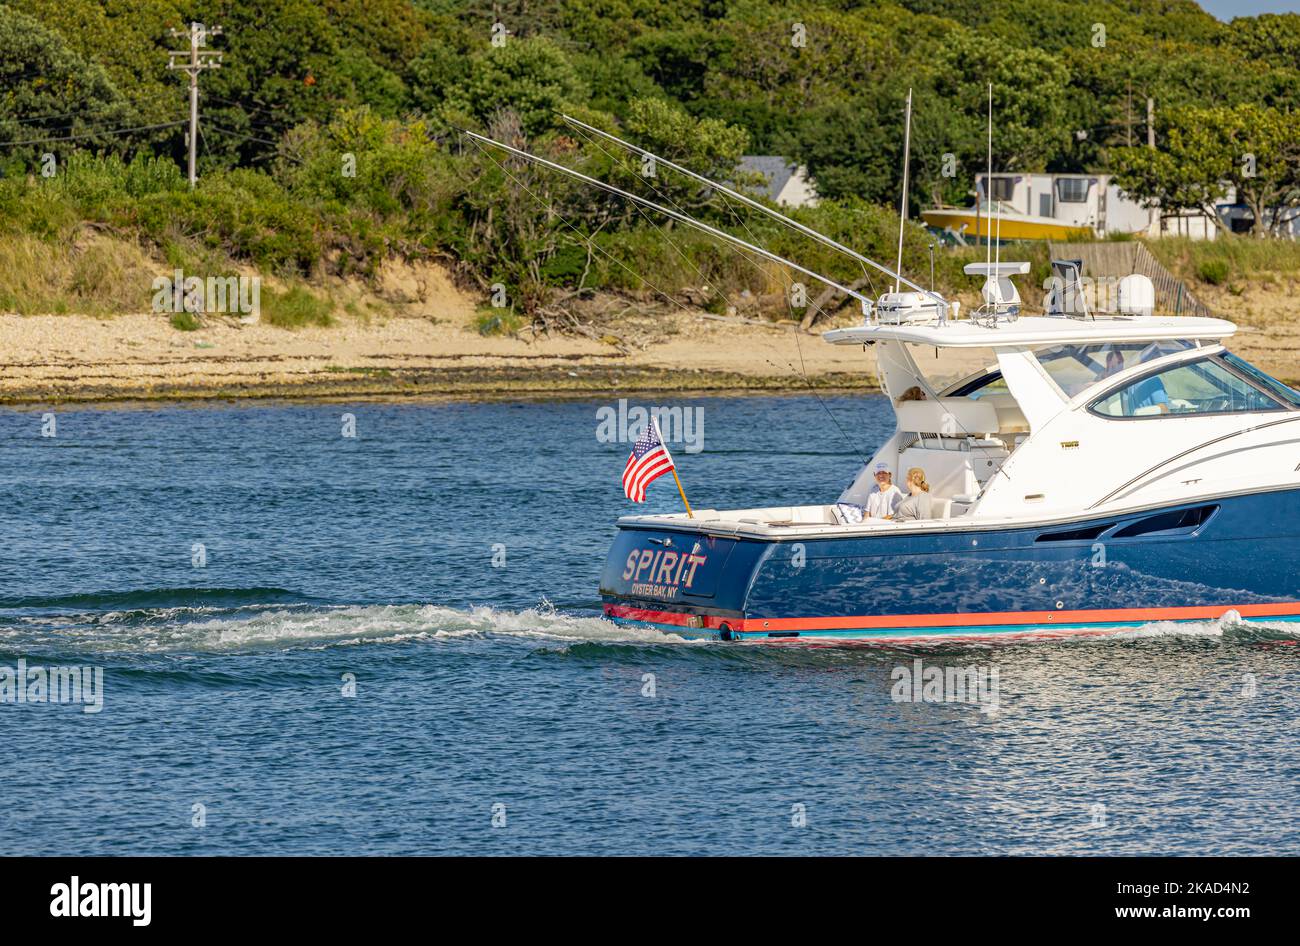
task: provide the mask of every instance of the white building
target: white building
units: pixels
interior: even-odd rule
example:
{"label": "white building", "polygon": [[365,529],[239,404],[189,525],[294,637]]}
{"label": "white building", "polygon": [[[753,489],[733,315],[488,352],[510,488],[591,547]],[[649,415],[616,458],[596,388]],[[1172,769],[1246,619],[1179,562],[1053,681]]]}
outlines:
{"label": "white building", "polygon": [[749,155],[741,157],[740,170],[761,175],[767,183],[761,192],[779,205],[790,207],[816,206],[818,202],[817,194],[805,167],[788,162],[785,157],[768,155]]}
{"label": "white building", "polygon": [[[1054,220],[1071,227],[1092,229],[1100,238],[1115,233],[1129,233],[1149,236],[1178,235],[1201,239],[1213,239],[1218,234],[1215,224],[1195,211],[1163,213],[1157,208],[1146,208],[1122,192],[1108,174],[996,173],[991,177],[991,192],[986,196],[1019,213],[1032,217]],[[976,174],[976,190],[981,201],[985,199],[985,174]]]}

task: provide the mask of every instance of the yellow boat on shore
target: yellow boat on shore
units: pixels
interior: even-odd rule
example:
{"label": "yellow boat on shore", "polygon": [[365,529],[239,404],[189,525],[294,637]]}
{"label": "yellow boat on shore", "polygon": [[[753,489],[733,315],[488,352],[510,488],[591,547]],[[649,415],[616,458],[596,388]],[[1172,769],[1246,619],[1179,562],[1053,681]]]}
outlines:
{"label": "yellow boat on shore", "polygon": [[1017,212],[1004,206],[999,213],[990,211],[990,207],[986,204],[978,208],[939,208],[921,211],[921,216],[928,226],[942,230],[950,230],[966,239],[991,237],[1002,240],[1056,240],[1065,241],[1094,238],[1095,234],[1091,228],[1068,224],[1050,217],[1033,216]]}

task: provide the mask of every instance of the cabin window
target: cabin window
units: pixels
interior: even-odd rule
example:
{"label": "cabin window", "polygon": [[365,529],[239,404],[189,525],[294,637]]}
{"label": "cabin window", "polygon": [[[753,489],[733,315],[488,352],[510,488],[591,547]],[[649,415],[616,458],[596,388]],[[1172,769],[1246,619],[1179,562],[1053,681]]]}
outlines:
{"label": "cabin window", "polygon": [[1064,203],[1083,203],[1087,201],[1090,184],[1089,178],[1059,178],[1056,182],[1057,200]]}
{"label": "cabin window", "polygon": [[1006,395],[1010,393],[1009,388],[1000,371],[992,370],[976,378],[967,380],[951,389],[942,392],[942,396],[953,397],[965,397],[975,400],[988,395]]}
{"label": "cabin window", "polygon": [[994,201],[1008,202],[1013,199],[1015,178],[1007,176],[990,177],[990,199]]}
{"label": "cabin window", "polygon": [[1221,359],[1239,372],[1244,374],[1266,390],[1273,396],[1294,407],[1300,407],[1300,393],[1267,374],[1261,370],[1237,356],[1229,352],[1225,352],[1221,355]]}
{"label": "cabin window", "polygon": [[1108,343],[1058,346],[1039,350],[1035,353],[1038,361],[1067,396],[1072,398],[1110,376],[1141,363],[1191,348],[1192,342],[1185,340],[1170,340],[1157,343]]}
{"label": "cabin window", "polygon": [[1213,360],[1206,359],[1172,367],[1137,380],[1091,404],[1093,413],[1112,418],[1138,418],[1155,416],[1270,411],[1282,409],[1278,402]]}

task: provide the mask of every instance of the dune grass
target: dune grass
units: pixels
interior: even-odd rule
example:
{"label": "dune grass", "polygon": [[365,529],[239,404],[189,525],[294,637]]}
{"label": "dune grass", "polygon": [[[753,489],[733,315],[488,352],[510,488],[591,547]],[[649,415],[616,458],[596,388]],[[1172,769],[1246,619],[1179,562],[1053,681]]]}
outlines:
{"label": "dune grass", "polygon": [[1300,242],[1282,239],[1257,239],[1247,235],[1227,234],[1213,240],[1194,240],[1184,237],[1167,237],[1146,241],[1152,253],[1178,277],[1213,285],[1222,285],[1231,281],[1271,274],[1300,272]]}
{"label": "dune grass", "polygon": [[309,326],[328,326],[334,324],[334,303],[330,300],[317,295],[301,285],[293,285],[286,289],[279,291],[264,286],[261,291],[261,322],[284,328],[301,328]]}
{"label": "dune grass", "polygon": [[48,241],[29,234],[10,234],[0,239],[0,311],[22,314],[62,314],[72,312],[100,316],[149,310],[155,266],[136,244],[114,237],[83,230],[65,241]]}

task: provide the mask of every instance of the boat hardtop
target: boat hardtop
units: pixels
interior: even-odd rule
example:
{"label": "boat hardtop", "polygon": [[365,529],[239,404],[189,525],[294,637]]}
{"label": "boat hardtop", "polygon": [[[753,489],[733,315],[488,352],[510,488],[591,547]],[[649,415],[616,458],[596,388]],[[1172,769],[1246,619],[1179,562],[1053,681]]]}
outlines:
{"label": "boat hardtop", "polygon": [[840,345],[894,341],[941,348],[990,348],[1071,344],[1085,345],[1097,342],[1153,342],[1188,339],[1207,342],[1225,340],[1236,333],[1237,325],[1224,319],[1182,316],[1168,317],[1131,315],[1116,315],[1085,320],[1059,317],[1022,317],[1011,323],[1000,323],[993,330],[972,320],[935,321],[899,324],[879,322],[827,331],[822,337],[828,343]]}

